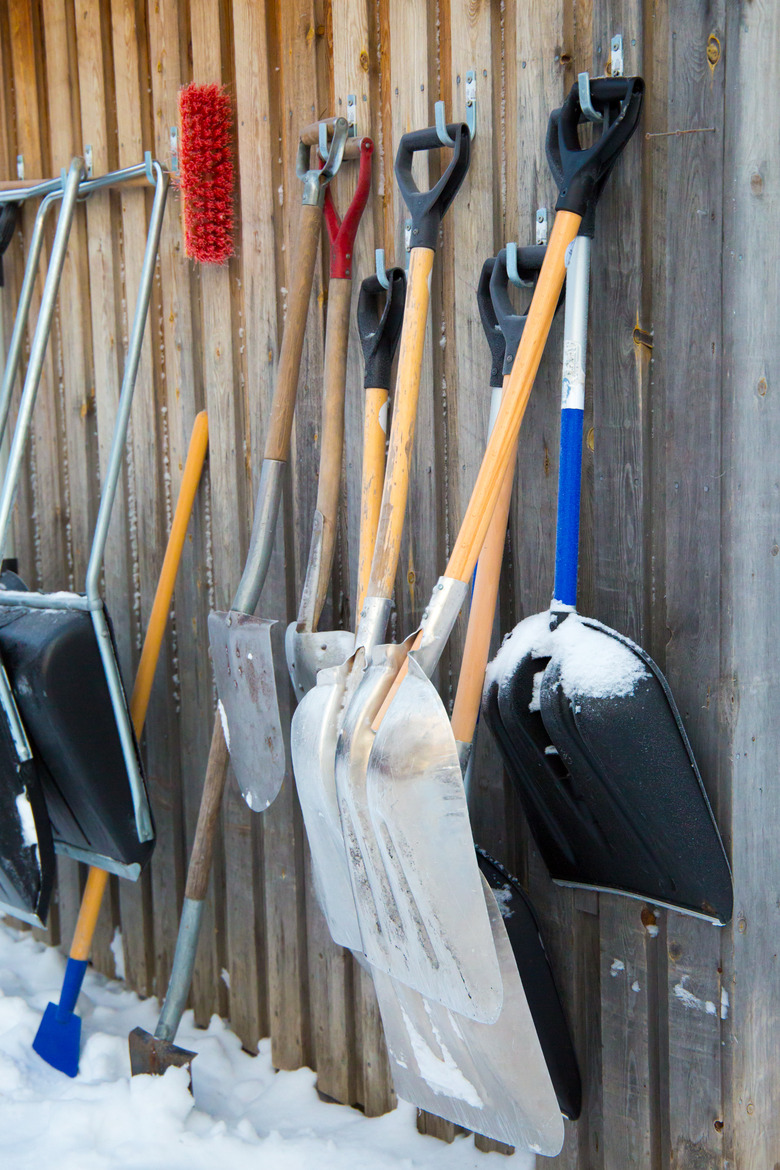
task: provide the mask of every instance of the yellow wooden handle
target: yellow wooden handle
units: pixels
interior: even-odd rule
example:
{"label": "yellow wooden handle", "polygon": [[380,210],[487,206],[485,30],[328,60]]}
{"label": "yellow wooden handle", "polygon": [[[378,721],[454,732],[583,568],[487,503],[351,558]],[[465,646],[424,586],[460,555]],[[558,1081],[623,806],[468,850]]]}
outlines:
{"label": "yellow wooden handle", "polygon": [[412,249],[411,255],[395,392],[390,442],[381,508],[368,592],[371,597],[391,598],[398,561],[407,497],[429,301],[429,282],[434,256],[434,250],[421,247]]}
{"label": "yellow wooden handle", "polygon": [[549,332],[565,277],[565,253],[579,230],[581,217],[569,211],[559,211],[556,216],[518,350],[499,412],[445,575],[466,582],[470,579],[480,553],[496,505]]}
{"label": "yellow wooden handle", "polygon": [[360,532],[359,544],[357,602],[357,615],[361,612],[366,597],[379,519],[385,464],[386,424],[386,406],[389,397],[387,389],[379,387],[366,389],[364,425]]}
{"label": "yellow wooden handle", "polygon": [[[129,711],[136,737],[140,738],[148,707],[151,689],[190,517],[208,446],[208,430],[207,413],[203,411],[196,416],[170,533],[136,675]],[[71,958],[83,961],[88,958],[108,876],[105,870],[92,866],[89,871],[70,950]]]}
{"label": "yellow wooden handle", "polygon": [[471,743],[476,726],[489,652],[506,537],[507,524],[511,502],[517,451],[516,441],[494,513],[479,557],[460,672],[451,721],[454,737],[458,742]]}

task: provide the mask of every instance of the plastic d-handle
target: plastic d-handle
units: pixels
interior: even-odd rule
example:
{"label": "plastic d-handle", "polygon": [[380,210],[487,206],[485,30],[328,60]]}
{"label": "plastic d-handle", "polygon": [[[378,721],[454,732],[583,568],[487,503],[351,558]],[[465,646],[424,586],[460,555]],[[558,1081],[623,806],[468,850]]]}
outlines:
{"label": "plastic d-handle", "polygon": [[561,407],[561,431],[557,523],[555,580],[553,607],[572,607],[576,606],[581,483],[582,442],[587,334],[588,290],[591,240],[580,235],[574,242],[567,272]]}
{"label": "plastic d-handle", "polygon": [[491,354],[491,367],[489,385],[495,389],[501,388],[503,383],[502,369],[504,361],[505,343],[504,336],[499,325],[490,293],[491,277],[496,263],[495,258],[489,258],[484,262],[477,288],[477,300],[480,317]]}
{"label": "plastic d-handle", "polygon": [[438,243],[439,230],[443,217],[464,180],[470,161],[470,133],[465,122],[447,126],[450,138],[454,141],[452,157],[440,179],[430,190],[420,191],[411,175],[414,153],[443,149],[435,126],[402,135],[396,156],[395,171],[397,182],[409,211],[412,223],[411,242],[412,249],[424,247],[435,251]]}
{"label": "plastic d-handle", "polygon": [[[364,361],[364,388],[390,388],[392,364],[402,326],[406,292],[406,274],[402,268],[395,267],[388,270],[386,274],[388,285],[386,292],[376,275],[364,279],[361,285],[358,302],[357,321]],[[380,315],[380,304],[384,297],[384,306]]]}

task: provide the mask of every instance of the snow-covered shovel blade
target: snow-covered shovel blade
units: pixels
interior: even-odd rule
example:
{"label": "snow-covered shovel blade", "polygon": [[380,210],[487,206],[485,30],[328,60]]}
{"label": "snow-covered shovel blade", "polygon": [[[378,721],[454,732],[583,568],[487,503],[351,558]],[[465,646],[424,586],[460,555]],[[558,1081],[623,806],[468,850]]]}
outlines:
{"label": "snow-covered shovel blade", "polygon": [[128,1037],[132,1076],[143,1074],[158,1076],[163,1074],[170,1067],[188,1067],[191,1071],[191,1063],[197,1054],[181,1047],[168,1040],[159,1039],[140,1027],[136,1027]]}
{"label": "snow-covered shovel blade", "polygon": [[483,894],[504,979],[503,1007],[496,1024],[483,1024],[456,1014],[379,971],[372,971],[385,1033],[394,1086],[399,1097],[421,1108],[490,1138],[547,1156],[555,1156],[562,1147],[564,1134],[563,1121],[509,940],[496,900],[486,881],[482,879]]}
{"label": "snow-covered shovel blade", "polygon": [[0,712],[0,911],[36,925],[45,925],[54,875],[55,863],[51,829],[35,760],[20,761],[4,712]]}
{"label": "snow-covered shovel blade", "polygon": [[262,811],[272,803],[281,788],[285,772],[285,757],[278,706],[270,632],[273,621],[232,610],[228,613],[214,612],[209,614],[208,629],[223,728],[234,772],[246,803],[255,811]]}

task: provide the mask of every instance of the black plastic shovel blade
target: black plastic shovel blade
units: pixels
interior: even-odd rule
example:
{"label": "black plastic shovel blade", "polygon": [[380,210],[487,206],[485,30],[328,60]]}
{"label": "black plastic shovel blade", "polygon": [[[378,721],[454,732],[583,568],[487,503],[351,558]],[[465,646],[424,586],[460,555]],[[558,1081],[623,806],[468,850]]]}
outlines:
{"label": "black plastic shovel blade", "polygon": [[[154,840],[139,841],[133,798],[94,627],[90,615],[86,611],[31,609],[0,605],[0,649],[18,707],[36,757],[45,767],[39,770],[56,848],[63,844],[126,866],[144,867],[153,852]],[[6,572],[2,577],[8,588],[25,588],[18,578]]]}
{"label": "black plastic shovel blade", "polygon": [[512,948],[529,1007],[561,1112],[568,1120],[576,1120],[580,1116],[582,1101],[582,1087],[578,1064],[568,1026],[531,901],[517,879],[481,848],[477,847],[478,864],[495,895]]}
{"label": "black plastic shovel blade", "polygon": [[0,712],[0,897],[1,909],[26,921],[43,925],[46,921],[54,876],[55,862],[51,830],[36,760],[20,762],[4,715]]}
{"label": "black plastic shovel blade", "polygon": [[169,1041],[158,1039],[138,1026],[130,1034],[128,1038],[132,1076],[143,1074],[158,1076],[163,1075],[169,1067],[187,1067],[191,1070],[191,1064],[197,1053],[182,1048]]}
{"label": "black plastic shovel blade", "polygon": [[631,640],[596,621],[573,614],[545,636],[542,631],[550,616],[542,613],[517,627],[517,654],[506,644],[503,671],[493,671],[485,702],[485,718],[495,735],[541,853],[553,878],[563,883],[625,894],[724,923],[732,917],[733,895],[728,862],[687,736],[666,680],[650,657]]}

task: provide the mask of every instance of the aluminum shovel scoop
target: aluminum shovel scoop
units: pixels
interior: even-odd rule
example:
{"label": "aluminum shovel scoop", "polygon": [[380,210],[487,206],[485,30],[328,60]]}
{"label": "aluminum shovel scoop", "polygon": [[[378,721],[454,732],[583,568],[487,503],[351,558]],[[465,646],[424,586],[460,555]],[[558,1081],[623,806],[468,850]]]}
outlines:
{"label": "aluminum shovel scoop", "polygon": [[[389,614],[405,510],[429,298],[429,280],[441,219],[463,180],[468,164],[470,140],[466,126],[452,126],[449,130],[455,144],[450,162],[438,183],[429,191],[419,192],[410,177],[414,152],[442,149],[435,128],[408,134],[401,139],[396,167],[399,183],[413,217],[411,256],[394,405],[392,430],[380,517],[366,601],[361,610],[355,653],[347,663],[331,672],[321,672],[317,685],[306,697],[295,713],[292,729],[293,755],[299,785],[324,794],[333,791],[334,748],[337,761],[340,741],[353,730],[340,722],[343,710],[351,710],[350,694],[360,680],[368,649],[382,636]],[[342,786],[338,788],[341,823],[352,870],[361,857],[355,834],[365,835],[354,823],[354,811]],[[336,941],[355,950],[365,950],[365,931],[356,932],[353,918]],[[393,929],[392,908],[387,915],[388,898],[378,892],[376,904],[387,929]],[[377,919],[372,893],[351,875],[354,898],[367,896],[372,904],[368,913]],[[384,875],[377,874],[375,884],[381,884]]]}
{"label": "aluminum shovel scoop", "polygon": [[326,192],[324,210],[331,248],[324,364],[320,463],[316,508],[306,573],[297,621],[288,626],[285,637],[286,658],[296,697],[300,698],[313,687],[319,670],[343,662],[351,653],[354,635],[348,630],[322,632],[317,629],[331,575],[335,547],[344,437],[344,417],[352,278],[352,257],[357,229],[370,192],[373,141],[364,137],[361,147],[359,175],[354,197],[342,220],[338,216],[329,187]]}
{"label": "aluminum shovel scoop", "polygon": [[[349,642],[340,666],[320,673],[317,686],[306,693],[303,715],[295,714],[292,741],[293,768],[312,858],[313,880],[317,899],[334,941],[360,952],[361,938],[354,904],[336,794],[333,765],[341,708],[351,669],[355,635],[349,634]],[[366,278],[362,283],[358,306],[358,324],[365,362],[365,404],[358,581],[358,613],[363,608],[379,517],[379,504],[384,478],[387,406],[392,364],[403,317],[406,280],[403,268],[393,268],[387,272],[388,286],[381,315],[379,309],[383,290],[377,277]]]}
{"label": "aluminum shovel scoop", "polygon": [[347,135],[346,119],[338,119],[323,168],[308,170],[310,147],[299,144],[297,171],[303,182],[303,197],[297,239],[297,248],[268,435],[266,441],[249,553],[241,581],[230,612],[211,612],[208,621],[209,637],[219,702],[219,712],[232,766],[244,799],[251,809],[261,812],[275,800],[285,775],[285,757],[276,690],[270,631],[273,621],[254,615],[269,566],[288,455],[301,357],[326,187],[340,166]]}
{"label": "aluminum shovel scoop", "polygon": [[[565,332],[555,589],[550,611],[521,621],[491,666],[483,707],[524,806],[535,840],[554,879],[564,884],[622,893],[723,923],[731,917],[733,896],[728,862],[684,728],[666,680],[650,657],[626,636],[575,612],[590,238],[582,235],[576,242],[569,265]],[[598,80],[590,88],[598,95]]]}
{"label": "aluminum shovel scoop", "polygon": [[[531,910],[511,877],[480,853],[484,897],[501,974],[503,997],[501,1014],[496,1024],[486,1025],[453,1013],[381,972],[374,980],[397,1094],[413,1104],[494,1139],[546,1154],[557,1154],[564,1136],[560,1112],[576,1118],[580,1106],[579,1073],[548,961]],[[466,641],[453,714],[464,770],[475,727],[503,554],[513,475],[510,467],[482,549],[472,597]],[[484,264],[478,287],[478,304],[491,351],[491,430],[500,403],[505,343],[491,304],[489,284],[495,261]]]}

